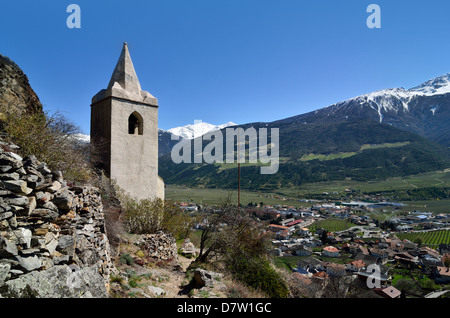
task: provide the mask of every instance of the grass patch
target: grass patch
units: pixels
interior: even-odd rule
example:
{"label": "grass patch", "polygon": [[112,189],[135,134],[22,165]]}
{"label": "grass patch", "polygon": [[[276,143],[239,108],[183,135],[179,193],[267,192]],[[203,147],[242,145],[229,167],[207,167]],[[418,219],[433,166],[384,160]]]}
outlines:
{"label": "grass patch", "polygon": [[405,142],[388,143],[378,144],[365,144],[361,146],[359,152],[345,152],[326,154],[328,155],[322,154],[314,154],[312,153],[303,155],[299,160],[302,161],[308,161],[315,160],[326,161],[331,160],[348,158],[358,154],[365,150],[373,149],[403,147],[411,143],[407,141]]}
{"label": "grass patch", "polygon": [[314,231],[320,228],[323,228],[329,232],[337,232],[346,230],[355,225],[346,220],[329,218],[331,219],[327,219],[315,222],[311,225],[310,230]]}

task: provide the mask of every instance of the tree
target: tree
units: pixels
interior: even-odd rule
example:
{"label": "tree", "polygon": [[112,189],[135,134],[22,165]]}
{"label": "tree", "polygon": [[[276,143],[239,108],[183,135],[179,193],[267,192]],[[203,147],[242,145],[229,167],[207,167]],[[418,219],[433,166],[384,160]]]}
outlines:
{"label": "tree", "polygon": [[76,137],[80,132],[79,128],[67,119],[60,113],[49,114],[44,112],[19,113],[10,110],[5,112],[2,123],[2,129],[6,134],[9,141],[19,146],[18,153],[23,157],[31,155],[35,155],[37,159],[45,163],[53,170],[62,172],[67,181],[83,183],[92,178],[93,176],[89,161],[89,147]]}
{"label": "tree", "polygon": [[176,238],[184,238],[188,237],[196,218],[190,216],[180,209],[179,205],[169,200],[163,200],[159,198],[151,199],[136,200],[130,196],[123,193],[123,191],[119,191],[121,204],[124,210],[123,221],[126,230],[135,234],[152,234],[161,231],[172,234]]}
{"label": "tree", "polygon": [[215,265],[223,267],[237,279],[255,289],[263,291],[270,297],[287,297],[289,292],[286,283],[282,278],[274,269],[269,260],[268,256],[270,248],[270,234],[262,228],[262,224],[256,221],[250,216],[237,207],[230,204],[230,194],[226,201],[217,212],[209,214],[204,221],[205,226],[202,232],[200,242],[200,252],[193,266],[199,263],[212,263]]}

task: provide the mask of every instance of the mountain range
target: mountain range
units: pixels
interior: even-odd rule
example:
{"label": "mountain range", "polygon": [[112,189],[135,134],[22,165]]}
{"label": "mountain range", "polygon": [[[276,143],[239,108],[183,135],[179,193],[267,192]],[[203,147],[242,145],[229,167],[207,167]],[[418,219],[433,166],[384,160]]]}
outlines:
{"label": "mountain range", "polygon": [[[197,123],[191,124],[184,126],[177,127],[166,130],[158,129],[158,139],[159,143],[158,148],[159,156],[169,153],[174,145],[178,143],[179,139],[194,139],[194,137],[199,137],[211,131],[219,130],[236,125],[235,123],[231,122],[219,125],[215,125],[204,122],[199,122]],[[171,138],[174,134],[175,138]]]}
{"label": "mountain range", "polygon": [[[410,89],[392,88],[361,95],[311,112],[271,122],[258,122],[235,126],[244,128],[279,128],[280,166],[278,173],[274,175],[260,175],[258,164],[244,164],[241,168],[241,187],[251,189],[273,189],[297,185],[310,182],[336,180],[358,180],[363,181],[384,179],[394,176],[403,176],[442,169],[450,167],[450,73],[433,79]],[[174,183],[195,186],[233,188],[237,187],[236,164],[174,164],[169,156],[170,148],[160,150],[160,175],[169,183]]]}
{"label": "mountain range", "polygon": [[391,88],[370,93],[346,100],[312,112],[273,122],[273,124],[285,123],[306,124],[310,123],[363,120],[372,120],[418,134],[447,146],[450,146],[450,73],[432,79],[410,89],[398,88]]}

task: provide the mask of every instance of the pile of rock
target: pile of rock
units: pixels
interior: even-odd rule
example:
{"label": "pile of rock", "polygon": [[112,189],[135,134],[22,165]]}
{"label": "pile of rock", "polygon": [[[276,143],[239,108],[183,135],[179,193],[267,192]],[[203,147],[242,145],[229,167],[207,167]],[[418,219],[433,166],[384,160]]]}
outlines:
{"label": "pile of rock", "polygon": [[[0,150],[0,295],[4,297],[78,297],[82,296],[107,297],[107,284],[110,272],[115,270],[110,254],[109,243],[106,233],[104,216],[99,190],[89,186],[68,186],[60,172],[50,170],[45,163],[41,163],[33,156],[22,158],[14,153]],[[58,277],[58,284],[54,281]]]}
{"label": "pile of rock", "polygon": [[171,235],[161,231],[154,234],[145,234],[140,237],[140,239],[135,242],[135,245],[139,246],[140,249],[143,250],[147,257],[156,262],[161,261],[168,263],[175,262],[173,263],[178,263],[178,258],[177,247],[175,238]]}
{"label": "pile of rock", "polygon": [[182,255],[189,258],[196,257],[197,255],[197,249],[193,243],[191,242],[189,238],[186,238],[183,242],[181,246],[181,255]]}

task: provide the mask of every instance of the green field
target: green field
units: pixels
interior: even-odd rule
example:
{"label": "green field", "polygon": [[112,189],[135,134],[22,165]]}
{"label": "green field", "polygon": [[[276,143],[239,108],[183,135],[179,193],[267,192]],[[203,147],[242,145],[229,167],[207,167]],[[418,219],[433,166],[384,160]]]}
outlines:
{"label": "green field", "polygon": [[294,189],[281,189],[280,192],[286,192],[286,194],[299,193],[310,194],[336,191],[343,192],[346,188],[350,188],[364,192],[388,191],[393,190],[415,189],[425,187],[450,187],[450,169],[445,169],[447,170],[436,171],[404,177],[395,177],[380,181],[376,181],[360,182],[351,180],[309,183]]}
{"label": "green field", "polygon": [[406,239],[413,242],[418,242],[419,239],[422,245],[430,246],[436,248],[440,244],[450,244],[450,230],[440,230],[436,231],[421,232],[405,233],[399,233],[395,235],[401,239]]}
{"label": "green field", "polygon": [[[331,193],[336,191],[345,196],[345,189],[349,188],[363,192],[370,192],[413,189],[428,187],[450,187],[450,169],[445,170],[424,173],[406,177],[396,177],[381,181],[358,182],[353,180],[311,183],[293,188],[282,188],[276,191],[270,192],[241,190],[241,204],[246,205],[251,202],[256,203],[263,202],[270,205],[279,204],[298,207],[303,206],[311,206],[311,203],[298,202],[298,200],[313,194],[321,194],[325,192]],[[223,203],[226,199],[229,193],[231,193],[233,202],[237,202],[237,190],[214,189],[202,188],[190,188],[181,186],[166,184],[166,198],[171,200],[180,201],[190,201],[198,203],[217,204]],[[450,213],[450,199],[442,200],[412,201],[402,202],[408,204],[399,211],[409,211],[413,210],[428,211],[439,213]]]}
{"label": "green field", "polygon": [[310,226],[310,230],[313,231],[320,228],[323,228],[329,232],[337,232],[346,230],[354,225],[346,220],[339,219],[335,219],[329,218],[331,219],[320,220],[322,221],[315,222]]}
{"label": "green field", "polygon": [[365,144],[361,146],[359,152],[346,152],[326,154],[305,154],[298,160],[303,161],[317,160],[323,161],[347,158],[356,155],[361,152],[368,149],[392,148],[405,146],[411,143],[409,142],[399,142],[395,143],[391,143],[375,144],[376,145],[369,144]]}
{"label": "green field", "polygon": [[[171,185],[166,185],[165,195],[166,199],[175,201],[192,202],[200,204],[219,205],[225,202],[228,196],[231,195],[232,204],[233,203],[237,204],[238,195],[236,190],[213,189],[201,188],[193,188]],[[279,194],[248,191],[241,191],[241,204],[245,206],[251,202],[254,203],[259,203],[263,202],[265,204],[274,205],[278,204],[291,206],[292,205],[297,207],[304,206],[310,206],[310,204],[302,203],[295,199],[285,197]]]}

